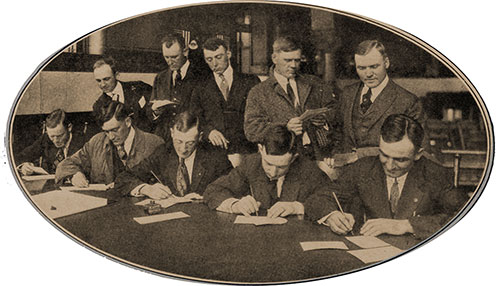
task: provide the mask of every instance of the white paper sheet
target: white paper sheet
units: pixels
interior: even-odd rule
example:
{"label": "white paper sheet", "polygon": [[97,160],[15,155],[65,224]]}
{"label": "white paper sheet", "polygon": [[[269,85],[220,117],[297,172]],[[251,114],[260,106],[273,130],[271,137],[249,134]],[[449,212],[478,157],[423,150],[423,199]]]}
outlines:
{"label": "white paper sheet", "polygon": [[182,203],[188,203],[192,202],[192,199],[184,197],[170,196],[169,198],[160,200],[146,199],[135,204],[136,205],[143,206],[153,201],[158,204],[160,204],[162,208],[167,208],[174,205]]}
{"label": "white paper sheet", "polygon": [[87,187],[66,186],[62,186],[59,188],[63,191],[105,191],[109,189],[109,186],[105,184],[89,184],[89,186]]}
{"label": "white paper sheet", "polygon": [[77,213],[107,205],[107,199],[103,198],[99,198],[82,194],[74,193],[57,190],[33,196],[32,198],[36,205],[46,214],[53,219]]}
{"label": "white paper sheet", "polygon": [[302,246],[303,251],[315,250],[322,249],[338,249],[347,250],[348,248],[344,242],[340,241],[311,241],[307,242],[300,242],[301,248]]}
{"label": "white paper sheet", "polygon": [[44,175],[36,175],[22,176],[22,179],[26,181],[33,181],[44,180],[48,180],[55,179],[55,175],[53,174],[46,174]]}
{"label": "white paper sheet", "polygon": [[384,247],[375,248],[367,249],[363,249],[347,251],[347,252],[356,257],[365,263],[369,263],[381,261],[392,257],[401,253],[402,250],[393,246],[388,246]]}
{"label": "white paper sheet", "polygon": [[390,245],[376,237],[372,236],[364,236],[360,235],[362,236],[356,236],[346,237],[346,240],[347,239],[358,246],[362,248],[374,248],[388,246]]}
{"label": "white paper sheet", "polygon": [[287,219],[280,217],[275,218],[271,218],[264,216],[246,216],[241,215],[237,216],[234,222],[236,224],[253,224],[257,226],[263,225],[278,224],[285,224],[287,221]]}
{"label": "white paper sheet", "polygon": [[169,220],[185,218],[190,217],[189,215],[183,212],[176,212],[172,213],[162,214],[148,216],[138,217],[133,218],[134,220],[140,224],[147,224],[164,221]]}

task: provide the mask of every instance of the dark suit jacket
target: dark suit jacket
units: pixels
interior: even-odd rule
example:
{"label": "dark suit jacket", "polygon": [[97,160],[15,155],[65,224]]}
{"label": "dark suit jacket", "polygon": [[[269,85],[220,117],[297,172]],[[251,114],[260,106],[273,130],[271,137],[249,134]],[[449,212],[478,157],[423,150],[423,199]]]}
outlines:
{"label": "dark suit jacket", "polygon": [[351,85],[345,88],[342,94],[341,101],[341,109],[343,112],[342,122],[343,126],[344,146],[344,152],[349,152],[354,148],[374,146],[378,146],[379,143],[380,129],[385,119],[392,114],[405,114],[419,121],[422,115],[422,107],[416,96],[398,85],[390,78],[388,84],[377,97],[366,113],[364,120],[359,128],[363,129],[362,134],[365,134],[358,143],[356,140],[354,130],[356,128],[353,124],[353,113],[355,104],[359,104],[359,94],[363,86],[362,82]]}
{"label": "dark suit jacket", "polygon": [[[104,131],[92,137],[79,151],[62,161],[58,166],[56,170],[56,183],[61,183],[65,178],[70,177],[79,171],[85,174],[90,183],[101,183],[108,184],[114,182],[119,172],[125,169],[121,161],[117,161],[116,148],[106,135]],[[164,143],[162,139],[155,135],[136,129],[131,149],[125,163],[127,168],[131,168],[135,166],[150,155],[157,147]]]}
{"label": "dark suit jacket", "polygon": [[[152,171],[156,174],[162,183],[169,187],[175,195],[179,195],[176,186],[176,177],[179,161],[176,151],[172,146],[161,145],[147,158],[138,165],[119,175],[115,183],[115,188],[124,195],[128,195],[136,186],[145,183],[153,184],[158,182],[151,172]],[[193,168],[191,182],[188,192],[194,192],[202,195],[207,185],[222,175],[227,174],[232,167],[225,154],[219,150],[215,150],[209,146],[199,146],[196,152]]]}
{"label": "dark suit jacket", "polygon": [[161,108],[159,116],[155,116],[151,108],[152,104],[149,104],[147,111],[148,117],[154,122],[153,133],[163,138],[166,142],[171,141],[169,127],[168,126],[175,116],[179,113],[189,109],[191,95],[195,87],[199,85],[206,77],[204,70],[198,69],[191,61],[184,78],[181,82],[174,86],[172,82],[172,71],[167,69],[157,74],[154,80],[153,88],[150,100],[165,100],[165,99],[178,102],[180,103],[172,106],[166,106]]}
{"label": "dark suit jacket", "polygon": [[[18,154],[15,157],[16,166],[26,162],[30,162],[36,165],[41,167],[51,174],[54,174],[57,166],[54,164],[56,156],[58,150],[50,139],[46,133],[44,133],[32,144],[24,149]],[[68,149],[67,156],[70,156],[75,153],[84,145],[85,141],[85,137],[82,133],[78,132],[72,132],[72,138]],[[41,165],[40,164],[40,158],[42,158]]]}
{"label": "dark suit jacket", "polygon": [[194,90],[191,100],[191,110],[200,117],[203,131],[206,139],[213,129],[220,131],[226,138],[230,142],[228,148],[228,153],[250,153],[256,151],[256,146],[248,141],[245,137],[243,127],[245,108],[248,93],[251,88],[261,81],[254,75],[246,75],[233,71],[233,80],[227,102],[224,98],[214,78],[213,73],[201,84]]}
{"label": "dark suit jacket", "polygon": [[260,210],[266,210],[273,206],[276,202],[281,201],[291,202],[296,201],[301,202],[304,206],[305,213],[310,219],[315,221],[331,212],[337,209],[331,193],[331,185],[327,176],[317,167],[315,163],[303,157],[298,157],[291,165],[284,181],[280,198],[277,197],[276,181],[270,181],[263,170],[260,153],[247,155],[239,166],[232,170],[229,174],[218,179],[208,186],[203,196],[208,205],[211,209],[215,209],[224,201],[229,198],[240,198],[249,195],[253,192],[255,199],[261,203]]}
{"label": "dark suit jacket", "polygon": [[[141,81],[124,82],[120,81],[121,85],[122,84],[124,96],[124,106],[131,110],[133,113],[132,119],[135,126],[143,131],[150,132],[152,127],[152,123],[151,122],[146,115],[146,109],[150,100],[152,90],[151,86]],[[107,94],[103,93],[96,101],[93,106],[94,117],[96,115],[100,107],[107,104],[112,100]],[[141,104],[140,104],[143,98],[145,104],[141,107]]]}
{"label": "dark suit jacket", "polygon": [[251,89],[248,96],[245,113],[244,129],[247,139],[252,142],[261,142],[267,134],[269,128],[274,125],[282,125],[286,126],[287,122],[292,118],[300,116],[306,109],[315,109],[323,107],[327,107],[331,108],[326,117],[329,124],[333,126],[335,122],[336,110],[338,106],[335,96],[332,91],[332,87],[326,84],[317,77],[309,75],[298,75],[296,79],[299,96],[301,104],[299,111],[295,109],[293,103],[278,82],[274,76],[274,72],[270,71],[270,76],[267,80],[258,84]]}
{"label": "dark suit jacket", "polygon": [[463,206],[466,200],[465,193],[452,189],[452,175],[450,171],[422,157],[409,171],[393,218],[392,215],[388,195],[385,173],[378,157],[363,157],[355,163],[346,167],[338,181],[335,190],[343,204],[346,204],[346,211],[354,215],[356,222],[355,228],[361,227],[363,223],[363,216],[367,219],[382,218],[408,219],[413,228],[417,238],[423,239],[433,234],[446,224],[449,219]]}

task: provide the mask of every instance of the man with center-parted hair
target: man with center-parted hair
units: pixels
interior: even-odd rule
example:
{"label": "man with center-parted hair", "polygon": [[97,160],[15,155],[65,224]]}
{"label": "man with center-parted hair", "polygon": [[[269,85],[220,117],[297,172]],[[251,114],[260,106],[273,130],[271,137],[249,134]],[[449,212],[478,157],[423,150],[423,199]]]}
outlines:
{"label": "man with center-parted hair", "polygon": [[428,237],[443,227],[464,204],[467,200],[465,192],[452,188],[452,176],[451,171],[423,157],[423,148],[424,130],[418,122],[403,114],[394,114],[387,117],[382,126],[379,137],[379,155],[362,158],[352,165],[347,166],[335,185],[334,190],[345,205],[345,215],[338,212],[332,214],[326,222],[334,232],[343,234],[354,228],[360,230],[360,234],[374,236],[381,234],[402,235],[410,232],[420,239]]}
{"label": "man with center-parted hair", "polygon": [[202,195],[207,185],[219,177],[228,173],[232,166],[223,151],[208,144],[200,142],[202,134],[198,117],[189,112],[185,111],[176,116],[171,128],[172,145],[161,145],[151,155],[136,166],[119,175],[115,185],[116,189],[125,195],[140,196],[146,196],[153,199],[164,199],[171,195],[182,196],[189,194],[195,194]]}
{"label": "man with center-parted hair", "polygon": [[118,174],[128,168],[132,168],[153,152],[163,141],[159,136],[144,132],[139,129],[134,127],[130,115],[131,111],[125,107],[122,103],[115,101],[111,101],[106,105],[102,105],[98,113],[98,121],[103,131],[94,136],[77,152],[63,161],[57,166],[56,173],[56,183],[62,183],[64,179],[69,178],[72,184],[79,187],[84,187],[91,183],[100,183],[109,184],[113,182]]}
{"label": "man with center-parted hair", "polygon": [[67,157],[73,154],[82,147],[85,142],[85,135],[81,132],[75,132],[72,125],[67,118],[66,113],[61,109],[56,109],[49,114],[45,121],[45,132],[32,144],[24,149],[18,154],[14,156],[18,169],[22,175],[30,175],[34,174],[35,164],[42,168],[50,174],[54,173],[58,164]]}
{"label": "man with center-parted hair", "polygon": [[317,220],[322,217],[337,209],[331,193],[331,186],[328,178],[312,161],[296,152],[295,135],[288,131],[285,126],[271,126],[262,142],[258,144],[259,152],[245,157],[240,165],[234,169],[227,175],[216,180],[208,186],[203,196],[209,208],[224,212],[248,215],[258,212],[263,213],[267,211],[267,216],[273,217],[304,214],[312,220]]}
{"label": "man with center-parted hair", "polygon": [[223,40],[216,38],[208,38],[203,45],[203,52],[205,61],[212,71],[212,75],[194,89],[191,100],[191,110],[200,117],[201,125],[204,135],[212,145],[216,146],[225,150],[233,164],[237,166],[241,160],[241,154],[253,153],[257,151],[256,144],[248,141],[245,136],[243,128],[244,116],[246,101],[249,90],[261,81],[254,75],[247,75],[240,73],[233,69],[230,59],[232,55],[227,43]]}

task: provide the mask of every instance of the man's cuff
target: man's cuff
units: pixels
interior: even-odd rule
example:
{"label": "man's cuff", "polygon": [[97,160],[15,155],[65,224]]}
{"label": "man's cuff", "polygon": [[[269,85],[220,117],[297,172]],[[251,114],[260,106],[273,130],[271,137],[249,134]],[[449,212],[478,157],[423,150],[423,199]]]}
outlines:
{"label": "man's cuff", "polygon": [[135,187],[130,193],[131,196],[136,197],[141,197],[145,196],[141,194],[140,191],[146,184],[144,183],[145,184],[141,184]]}
{"label": "man's cuff", "polygon": [[301,203],[297,201],[296,201],[292,203],[293,205],[294,210],[294,214],[299,215],[303,215],[304,213],[304,205]]}
{"label": "man's cuff", "polygon": [[328,218],[335,212],[338,210],[335,210],[331,212],[325,216],[321,218],[317,221],[318,224],[322,224],[328,226],[330,225],[327,222]]}
{"label": "man's cuff", "polygon": [[239,201],[239,199],[233,198],[229,198],[225,200],[215,209],[218,211],[229,213],[233,213],[232,210],[232,205],[237,202]]}

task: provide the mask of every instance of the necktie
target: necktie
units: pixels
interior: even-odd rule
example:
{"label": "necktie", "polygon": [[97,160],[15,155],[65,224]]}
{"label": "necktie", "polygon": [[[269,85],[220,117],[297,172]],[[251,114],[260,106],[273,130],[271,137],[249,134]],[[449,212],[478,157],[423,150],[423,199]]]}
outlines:
{"label": "necktie", "polygon": [[221,81],[220,82],[220,89],[224,97],[225,101],[227,101],[228,100],[229,86],[225,79],[224,75],[222,74],[219,75]]}
{"label": "necktie", "polygon": [[290,99],[294,106],[296,105],[295,96],[294,92],[290,84],[290,82],[288,79],[286,87],[287,91],[287,93]]}
{"label": "necktie", "polygon": [[55,156],[55,159],[54,164],[57,168],[57,166],[61,161],[65,159],[64,152],[64,148],[59,148]]}
{"label": "necktie", "polygon": [[127,154],[124,148],[124,145],[122,144],[120,145],[118,145],[117,148],[118,155],[120,159],[120,160],[125,161],[127,160]]}
{"label": "necktie", "polygon": [[176,176],[176,183],[177,191],[181,194],[179,195],[183,196],[188,192],[189,182],[189,177],[186,165],[185,164],[185,160],[181,157],[179,164]]}
{"label": "necktie", "polygon": [[397,183],[397,178],[394,178],[394,182],[390,190],[390,200],[391,210],[393,214],[395,214],[399,198],[400,194],[399,191],[398,181]]}
{"label": "necktie", "polygon": [[182,80],[182,78],[180,70],[176,70],[178,71],[175,71],[175,75],[174,86],[177,86]]}
{"label": "necktie", "polygon": [[363,114],[366,113],[369,108],[372,104],[371,99],[372,94],[371,89],[368,89],[368,92],[362,96],[362,102],[360,106],[361,110],[361,111]]}
{"label": "necktie", "polygon": [[120,102],[120,98],[119,94],[115,93],[113,93],[112,96],[112,100],[115,101]]}

